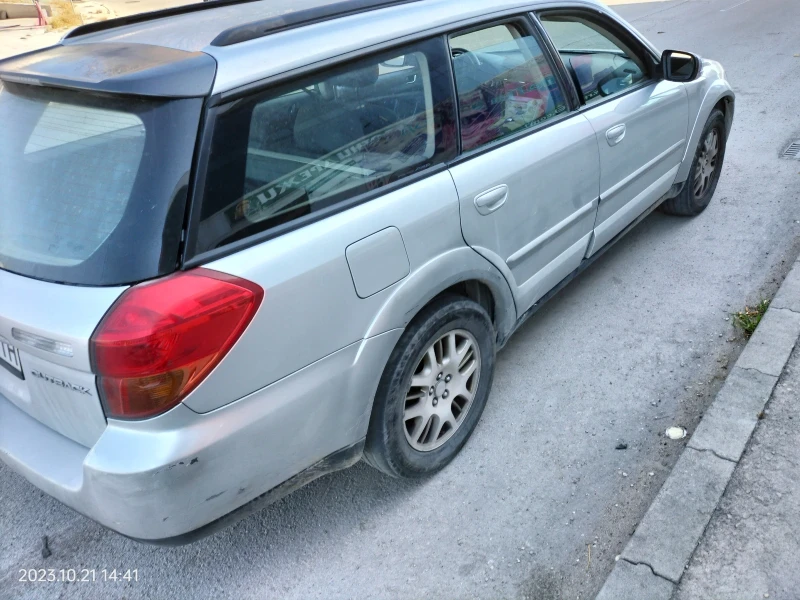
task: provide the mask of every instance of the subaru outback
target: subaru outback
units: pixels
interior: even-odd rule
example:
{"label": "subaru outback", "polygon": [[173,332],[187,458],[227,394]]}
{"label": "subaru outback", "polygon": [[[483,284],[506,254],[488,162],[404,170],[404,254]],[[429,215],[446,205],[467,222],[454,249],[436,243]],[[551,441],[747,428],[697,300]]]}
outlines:
{"label": "subaru outback", "polygon": [[708,206],[719,178],[734,111],[734,95],[721,65],[688,52],[658,50],[606,6],[593,0],[344,0],[219,0],[77,27],[56,46],[0,61],[0,458],[35,485],[76,510],[125,536],[160,544],[190,541],[240,517],[327,472],[364,460],[392,477],[417,477],[435,473],[455,457],[475,429],[490,395],[496,353],[527,318],[656,207],[675,215],[696,216]]}

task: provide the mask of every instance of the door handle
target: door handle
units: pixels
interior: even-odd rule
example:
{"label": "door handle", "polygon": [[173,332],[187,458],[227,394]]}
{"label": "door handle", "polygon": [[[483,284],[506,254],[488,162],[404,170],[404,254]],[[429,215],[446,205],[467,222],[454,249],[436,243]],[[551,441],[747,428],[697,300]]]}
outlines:
{"label": "door handle", "polygon": [[487,215],[498,209],[504,204],[508,197],[508,186],[504,184],[490,189],[482,193],[475,197],[474,202],[477,211],[482,215]]}
{"label": "door handle", "polygon": [[626,128],[625,124],[621,124],[613,127],[607,130],[606,135],[607,140],[609,145],[613,146],[619,143],[625,138]]}

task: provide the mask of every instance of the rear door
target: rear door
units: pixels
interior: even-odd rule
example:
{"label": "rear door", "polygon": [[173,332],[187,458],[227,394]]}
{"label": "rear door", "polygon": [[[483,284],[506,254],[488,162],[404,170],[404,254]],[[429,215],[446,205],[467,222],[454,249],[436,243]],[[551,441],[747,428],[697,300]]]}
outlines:
{"label": "rear door", "polygon": [[587,250],[595,220],[599,187],[599,164],[597,143],[593,129],[584,116],[571,112],[560,82],[527,19],[519,18],[488,24],[449,36],[460,111],[462,157],[450,169],[459,194],[463,234],[466,242],[502,270],[515,293],[518,312],[522,313],[561,280],[578,267]]}
{"label": "rear door", "polygon": [[666,193],[672,186],[686,146],[688,122],[688,98],[683,84],[659,80],[654,57],[630,33],[612,20],[595,12],[578,9],[566,11],[545,11],[540,16],[541,21],[578,89],[584,106],[583,112],[596,133],[600,156],[600,200],[594,239],[587,255],[593,254]]}

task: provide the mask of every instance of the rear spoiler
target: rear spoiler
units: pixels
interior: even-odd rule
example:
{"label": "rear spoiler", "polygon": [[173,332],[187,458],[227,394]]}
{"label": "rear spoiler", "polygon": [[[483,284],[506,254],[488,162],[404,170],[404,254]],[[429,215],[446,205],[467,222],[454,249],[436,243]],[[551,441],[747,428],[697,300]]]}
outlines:
{"label": "rear spoiler", "polygon": [[205,97],[211,92],[216,72],[216,60],[204,52],[191,52],[153,45],[114,43],[87,43],[79,44],[58,45],[16,56],[0,61],[0,80],[10,82],[108,93],[171,98]]}

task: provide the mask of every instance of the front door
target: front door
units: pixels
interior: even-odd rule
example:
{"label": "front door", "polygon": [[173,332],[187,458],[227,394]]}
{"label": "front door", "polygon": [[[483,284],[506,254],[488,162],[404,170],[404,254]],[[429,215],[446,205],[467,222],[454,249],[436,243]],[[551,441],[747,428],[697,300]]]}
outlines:
{"label": "front door", "polygon": [[687,144],[688,116],[688,97],[683,84],[660,80],[654,57],[631,34],[604,17],[581,10],[547,11],[540,15],[541,22],[578,87],[584,107],[582,111],[596,132],[601,164],[600,199],[594,238],[587,257],[597,251],[663,196],[672,186]]}
{"label": "front door", "polygon": [[595,220],[599,187],[599,164],[597,143],[593,128],[585,117],[570,111],[559,83],[527,20],[518,18],[450,35],[461,120],[462,157],[450,170],[459,194],[463,234],[466,242],[502,270],[513,290],[520,314],[576,268],[585,256]]}

